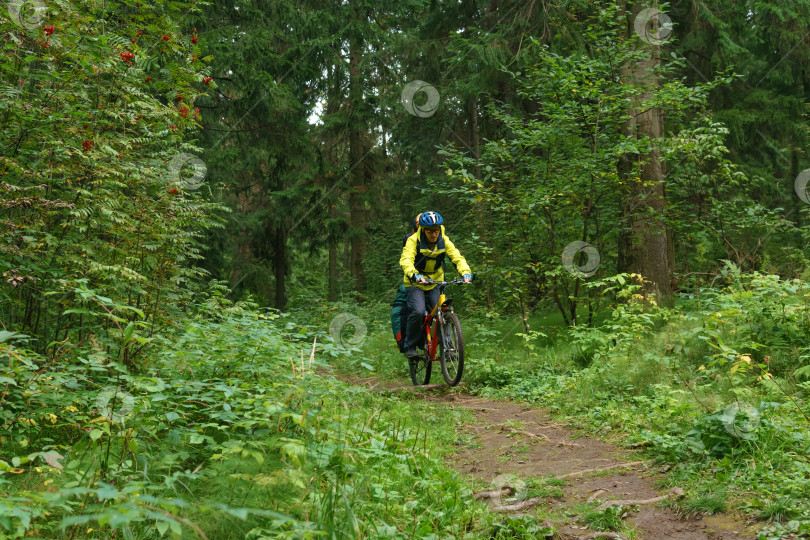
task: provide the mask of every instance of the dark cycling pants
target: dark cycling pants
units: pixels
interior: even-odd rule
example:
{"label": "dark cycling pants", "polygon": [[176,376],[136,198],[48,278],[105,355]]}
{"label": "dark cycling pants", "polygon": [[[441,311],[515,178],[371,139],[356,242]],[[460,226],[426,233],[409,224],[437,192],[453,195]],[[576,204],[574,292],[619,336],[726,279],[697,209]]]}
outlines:
{"label": "dark cycling pants", "polygon": [[429,291],[425,291],[415,286],[406,287],[408,315],[406,335],[404,345],[405,350],[415,347],[420,344],[424,337],[421,327],[424,321],[425,311],[433,308],[438,301],[440,295],[439,286],[435,287]]}

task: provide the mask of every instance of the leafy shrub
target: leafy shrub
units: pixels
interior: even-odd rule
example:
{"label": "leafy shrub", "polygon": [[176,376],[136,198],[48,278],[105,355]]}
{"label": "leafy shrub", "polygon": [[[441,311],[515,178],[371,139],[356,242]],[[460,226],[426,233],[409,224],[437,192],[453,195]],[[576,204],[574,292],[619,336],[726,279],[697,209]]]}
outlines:
{"label": "leafy shrub", "polygon": [[471,370],[472,375],[471,382],[477,385],[493,388],[501,388],[510,384],[517,375],[514,368],[492,359],[477,360],[474,370]]}

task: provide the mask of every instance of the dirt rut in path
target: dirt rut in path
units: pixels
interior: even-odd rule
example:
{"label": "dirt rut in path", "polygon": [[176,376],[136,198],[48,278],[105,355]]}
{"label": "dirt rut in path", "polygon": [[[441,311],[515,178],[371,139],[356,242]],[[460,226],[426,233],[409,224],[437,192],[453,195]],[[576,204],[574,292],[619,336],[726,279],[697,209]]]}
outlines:
{"label": "dirt rut in path", "polygon": [[[498,479],[493,485],[493,490],[507,476],[523,480],[591,471],[566,477],[564,485],[557,488],[555,493],[541,502],[540,507],[561,518],[550,521],[562,539],[586,538],[594,533],[580,517],[570,511],[573,505],[590,501],[596,504],[612,500],[643,501],[666,495],[678,496],[665,489],[655,489],[656,476],[642,456],[595,439],[584,437],[556,421],[542,411],[513,402],[498,402],[464,394],[421,391],[416,393],[428,400],[471,410],[477,420],[465,426],[465,433],[460,434],[466,447],[450,458],[448,463],[461,472],[478,478],[489,484]],[[640,538],[653,540],[664,539],[752,539],[756,537],[753,527],[747,526],[740,516],[726,514],[704,517],[684,518],[665,508],[659,502],[628,507],[633,510],[624,520],[633,524]],[[383,385],[367,380],[366,384],[380,390]],[[624,466],[635,462],[643,462],[633,466]]]}
{"label": "dirt rut in path", "polygon": [[[448,394],[425,397],[451,405],[470,409],[478,420],[468,428],[476,435],[471,448],[465,448],[453,457],[453,465],[461,471],[490,482],[501,475],[515,475],[521,479],[565,475],[593,469],[597,471],[565,478],[567,485],[562,488],[563,498],[549,499],[548,506],[559,509],[578,503],[617,500],[648,500],[669,493],[655,488],[655,477],[643,463],[629,467],[620,465],[642,461],[642,457],[595,439],[579,436],[539,410],[529,408],[517,403],[486,400],[467,395]],[[699,518],[683,518],[657,504],[645,504],[625,519],[635,525],[643,539],[721,539],[756,538],[741,519],[728,515]],[[575,518],[571,521],[553,523],[563,538],[579,538],[591,533]]]}

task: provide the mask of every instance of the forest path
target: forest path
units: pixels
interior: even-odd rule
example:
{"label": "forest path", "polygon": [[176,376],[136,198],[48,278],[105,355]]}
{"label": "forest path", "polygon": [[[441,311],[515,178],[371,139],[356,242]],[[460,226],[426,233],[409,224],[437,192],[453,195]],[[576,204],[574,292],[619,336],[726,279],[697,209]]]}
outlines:
{"label": "forest path", "polygon": [[[676,493],[654,487],[662,475],[639,454],[584,435],[557,422],[546,412],[521,403],[486,399],[455,391],[449,393],[446,387],[417,390],[374,378],[353,381],[376,391],[411,391],[423,399],[453,408],[467,408],[476,420],[464,426],[464,433],[458,434],[464,445],[446,460],[449,465],[462,473],[482,480],[490,486],[486,490],[497,490],[506,485],[517,487],[517,493],[490,498],[490,506],[509,505],[535,499],[540,507],[560,518],[549,521],[562,539],[600,538],[581,518],[582,503],[614,501],[644,501],[665,495],[675,497]],[[756,538],[755,527],[746,524],[742,516],[731,514],[687,517],[681,516],[657,503],[646,503],[636,506],[625,505],[631,511],[623,520],[633,525],[638,533],[636,538],[649,539],[723,540]],[[522,486],[536,478],[547,486],[539,490]],[[558,477],[568,475],[563,482],[547,483],[550,476]],[[616,534],[602,538],[626,538]],[[510,513],[532,512],[530,508]]]}

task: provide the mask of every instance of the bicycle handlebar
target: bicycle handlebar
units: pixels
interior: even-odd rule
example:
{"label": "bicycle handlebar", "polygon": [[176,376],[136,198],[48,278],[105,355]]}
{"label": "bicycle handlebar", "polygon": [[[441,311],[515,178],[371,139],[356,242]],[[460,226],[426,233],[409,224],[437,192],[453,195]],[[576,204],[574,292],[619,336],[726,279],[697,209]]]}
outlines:
{"label": "bicycle handlebar", "polygon": [[[466,283],[463,278],[449,281],[437,281],[424,277],[423,276],[424,281],[421,283],[426,284],[446,285],[453,284],[462,284]],[[470,283],[474,281],[476,273],[472,273]],[[414,281],[418,284],[419,282]]]}

